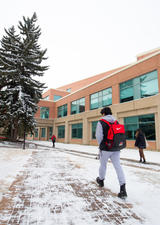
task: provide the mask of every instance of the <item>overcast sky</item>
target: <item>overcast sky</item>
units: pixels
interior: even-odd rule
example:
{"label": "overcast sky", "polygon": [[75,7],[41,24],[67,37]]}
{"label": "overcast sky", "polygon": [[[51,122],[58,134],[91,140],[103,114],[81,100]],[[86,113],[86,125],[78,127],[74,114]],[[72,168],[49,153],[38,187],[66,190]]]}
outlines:
{"label": "overcast sky", "polygon": [[38,19],[37,25],[41,27],[42,33],[40,42],[42,49],[47,48],[47,54],[48,58],[47,63],[50,67],[42,80],[47,84],[48,88],[56,88],[69,83],[95,75],[135,61],[137,54],[160,47],[160,0],[26,0],[5,0],[1,2],[0,25],[0,39],[4,33],[4,27],[8,28],[14,25],[16,26],[23,16],[30,17],[36,12]]}

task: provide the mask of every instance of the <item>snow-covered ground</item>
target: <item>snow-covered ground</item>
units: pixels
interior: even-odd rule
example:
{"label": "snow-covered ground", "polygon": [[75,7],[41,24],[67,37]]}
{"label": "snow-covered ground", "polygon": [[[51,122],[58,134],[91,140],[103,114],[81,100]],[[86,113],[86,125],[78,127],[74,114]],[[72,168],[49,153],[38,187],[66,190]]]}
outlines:
{"label": "snow-covered ground", "polygon": [[[48,192],[48,186],[56,183],[56,185],[60,184],[61,188],[65,190],[65,192],[62,191],[53,198],[49,194],[45,197],[41,198],[45,202],[49,202],[48,205],[59,202],[63,205],[65,200],[68,205],[66,210],[65,206],[63,212],[62,208],[56,215],[52,216],[46,207],[43,215],[43,209],[36,211],[35,204],[31,205],[32,210],[24,212],[30,214],[30,220],[27,220],[19,224],[57,225],[61,224],[65,225],[74,224],[79,225],[83,224],[86,225],[93,224],[102,225],[115,224],[136,225],[140,224],[149,225],[160,225],[160,220],[159,216],[160,202],[160,152],[145,151],[145,154],[148,164],[142,164],[138,162],[139,159],[138,150],[134,149],[125,149],[121,151],[121,160],[124,170],[127,182],[127,189],[128,197],[125,203],[127,206],[132,205],[132,211],[137,216],[130,216],[133,214],[126,212],[126,208],[122,209],[120,213],[127,218],[122,222],[116,223],[116,219],[111,220],[108,223],[100,218],[97,220],[93,220],[100,211],[105,215],[105,209],[108,205],[112,210],[115,218],[118,205],[122,205],[124,201],[117,198],[116,195],[119,191],[119,187],[115,172],[111,163],[108,163],[104,192],[101,192],[100,188],[95,184],[95,179],[98,175],[99,161],[95,159],[96,154],[98,154],[98,148],[94,146],[79,145],[56,143],[56,148],[52,150],[52,142],[41,142],[33,141],[35,145],[40,144],[35,150],[33,144],[29,144],[29,149],[23,150],[22,148],[13,146],[9,142],[0,143],[0,183],[1,201],[18,174],[20,176],[22,172],[28,171],[31,177],[26,179],[27,185],[32,187],[33,192],[34,192],[33,188],[35,180],[31,179],[36,175],[39,177],[37,182],[42,182],[43,190],[40,186],[42,192]],[[75,184],[79,189],[79,193],[84,190],[83,184],[85,184],[85,192],[87,192],[87,188],[91,188],[89,193],[91,198],[97,198],[94,202],[103,202],[102,209],[84,212],[82,209],[89,206],[89,200],[81,198],[77,198],[75,186],[74,189],[75,196],[66,188],[68,184],[65,185],[65,179],[67,176],[69,180],[73,179]],[[34,163],[32,162],[27,170],[27,165],[31,161],[33,161],[33,152],[34,154],[34,162],[37,154],[38,160],[37,166],[30,166]],[[61,174],[63,181],[57,178],[58,174]],[[37,219],[35,223],[34,222],[33,217],[42,219]],[[71,218],[66,219],[69,212]],[[107,193],[111,196],[107,198],[105,193]],[[83,153],[80,157],[79,151]],[[38,167],[40,164],[43,170]],[[84,153],[88,153],[91,155],[85,155]],[[68,174],[63,177],[62,174]],[[70,166],[72,166],[71,170],[69,170]],[[13,223],[5,223],[9,225]],[[142,220],[135,219],[136,217]],[[53,174],[53,168],[54,170],[54,177]],[[79,182],[82,186],[78,185]]]}

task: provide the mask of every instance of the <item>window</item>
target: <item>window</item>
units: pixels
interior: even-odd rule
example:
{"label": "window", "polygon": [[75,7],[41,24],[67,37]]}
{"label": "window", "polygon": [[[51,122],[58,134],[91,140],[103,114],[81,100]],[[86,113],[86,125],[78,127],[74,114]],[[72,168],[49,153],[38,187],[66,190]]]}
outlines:
{"label": "window", "polygon": [[52,100],[56,101],[60,99],[61,97],[62,99],[62,96],[56,95],[54,95],[54,99]]}
{"label": "window", "polygon": [[43,119],[48,119],[49,117],[49,108],[47,107],[40,107],[40,118]]}
{"label": "window", "polygon": [[69,89],[66,89],[67,92],[71,92],[71,88],[67,88]]}
{"label": "window", "polygon": [[157,71],[154,71],[150,73],[149,74],[141,76],[140,79],[140,84],[141,94],[141,98],[142,98],[154,95],[158,93],[158,84]]}
{"label": "window", "polygon": [[35,137],[38,138],[38,128],[36,128],[34,132]]}
{"label": "window", "polygon": [[83,134],[82,123],[78,123],[80,124],[73,124],[72,127],[72,138],[76,138],[81,139]]}
{"label": "window", "polygon": [[65,138],[65,126],[63,124],[62,126],[58,126],[58,138]]}
{"label": "window", "polygon": [[81,98],[81,99],[74,101],[71,103],[71,114],[75,114],[80,113],[85,111],[85,98]]}
{"label": "window", "polygon": [[126,134],[127,139],[131,140],[135,139],[135,133],[138,128],[142,129],[143,133],[144,132],[147,139],[148,140],[155,140],[155,121],[154,114],[148,114],[146,115],[145,115],[129,117],[124,118],[124,122]]}
{"label": "window", "polygon": [[122,83],[120,85],[120,103],[130,101],[136,99],[152,96],[158,93],[158,85],[157,70],[156,70],[154,71],[153,71],[143,75],[130,80]]}
{"label": "window", "polygon": [[53,133],[53,127],[49,127],[49,138],[51,138]]}
{"label": "window", "polygon": [[112,88],[108,88],[104,90],[93,94],[90,97],[90,109],[95,109],[110,105],[112,104]]}
{"label": "window", "polygon": [[59,107],[58,108],[58,118],[61,117],[67,116],[67,104],[64,105]]}
{"label": "window", "polygon": [[120,101],[123,102],[129,101],[133,100],[133,95],[134,97],[133,90],[133,80],[130,80],[121,84],[120,85]]}
{"label": "window", "polygon": [[96,139],[95,133],[96,135],[96,129],[98,121],[93,121],[92,124],[92,139]]}
{"label": "window", "polygon": [[41,137],[45,137],[46,135],[46,129],[44,128],[42,128]]}

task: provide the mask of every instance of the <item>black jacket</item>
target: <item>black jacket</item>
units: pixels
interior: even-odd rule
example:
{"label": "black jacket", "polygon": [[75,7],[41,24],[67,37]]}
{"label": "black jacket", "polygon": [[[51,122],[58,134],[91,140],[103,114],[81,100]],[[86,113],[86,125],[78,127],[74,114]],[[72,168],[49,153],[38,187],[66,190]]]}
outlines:
{"label": "black jacket", "polygon": [[139,148],[146,148],[146,143],[144,134],[141,133],[140,132],[136,138],[135,142],[135,146]]}

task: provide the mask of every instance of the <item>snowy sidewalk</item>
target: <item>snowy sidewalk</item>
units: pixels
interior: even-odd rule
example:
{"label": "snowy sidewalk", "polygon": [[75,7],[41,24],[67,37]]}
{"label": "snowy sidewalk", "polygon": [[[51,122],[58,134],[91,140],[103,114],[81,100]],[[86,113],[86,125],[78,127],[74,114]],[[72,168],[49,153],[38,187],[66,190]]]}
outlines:
{"label": "snowy sidewalk", "polygon": [[[117,198],[116,194],[105,188],[99,188],[95,182],[95,176],[91,176],[91,171],[86,171],[86,169],[82,163],[78,163],[77,159],[73,160],[68,154],[65,154],[59,150],[54,149],[54,151],[50,150],[34,151],[31,157],[10,187],[8,192],[4,194],[3,199],[0,204],[0,225],[26,225],[30,224],[37,225],[91,225],[131,224],[140,224],[144,220],[135,212],[131,203]],[[93,159],[85,159],[84,157],[83,162],[89,164],[93,164]]]}
{"label": "snowy sidewalk", "polygon": [[[71,150],[72,150],[89,153],[96,155],[97,155],[99,150],[98,151],[98,146],[85,145],[71,144],[56,143],[56,147],[60,149]],[[126,149],[121,150],[121,159],[125,159],[126,160],[138,162],[139,160],[139,154],[138,149],[130,149],[124,148]],[[156,164],[160,166],[160,152],[147,150],[144,150],[144,153],[148,164]],[[27,143],[32,143],[36,145],[39,145],[48,147],[52,147],[52,142],[50,141],[32,141]]]}

